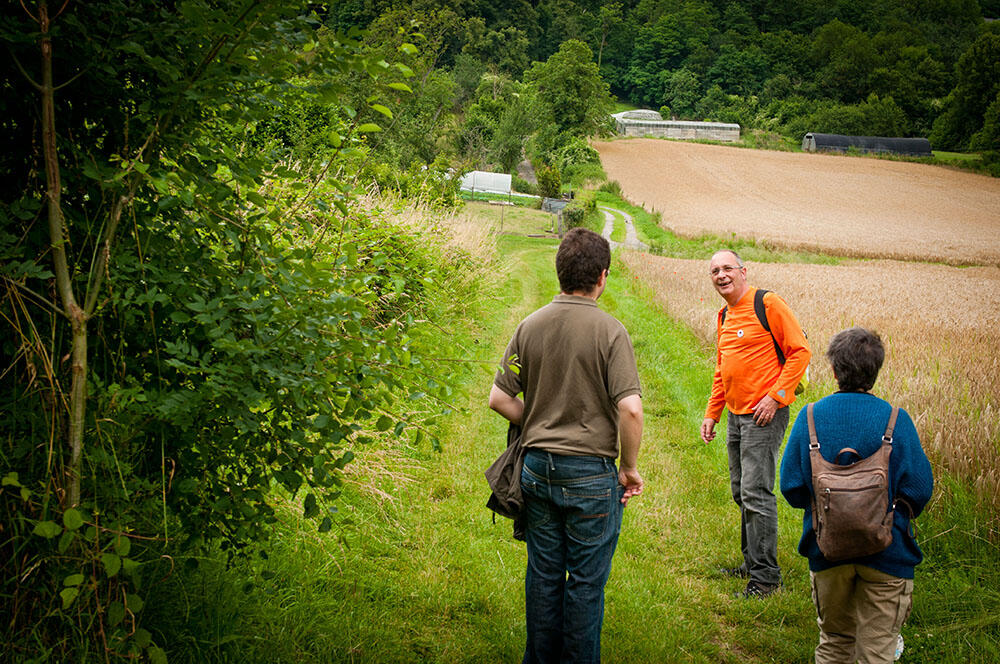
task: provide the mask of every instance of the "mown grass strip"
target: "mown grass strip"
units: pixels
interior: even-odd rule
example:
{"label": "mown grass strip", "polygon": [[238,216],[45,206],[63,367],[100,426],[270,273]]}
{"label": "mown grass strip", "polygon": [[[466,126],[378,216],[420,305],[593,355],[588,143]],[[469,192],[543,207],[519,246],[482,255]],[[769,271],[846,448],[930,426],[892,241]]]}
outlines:
{"label": "mown grass strip", "polygon": [[659,216],[631,203],[612,193],[600,190],[596,195],[597,204],[621,210],[632,216],[639,239],[649,245],[651,253],[670,257],[692,259],[708,259],[714,252],[723,247],[735,250],[746,260],[761,262],[836,264],[844,261],[839,257],[823,254],[782,249],[766,241],[740,238],[733,234],[727,237],[710,234],[704,234],[694,238],[680,236],[661,226]]}

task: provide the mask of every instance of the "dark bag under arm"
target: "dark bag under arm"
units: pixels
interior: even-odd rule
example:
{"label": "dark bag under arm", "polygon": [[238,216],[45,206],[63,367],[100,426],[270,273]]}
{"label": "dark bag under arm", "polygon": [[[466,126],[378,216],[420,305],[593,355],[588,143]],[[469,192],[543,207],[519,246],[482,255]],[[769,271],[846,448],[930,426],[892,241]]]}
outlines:
{"label": "dark bag under arm", "polygon": [[508,444],[505,450],[484,473],[492,492],[486,506],[494,512],[494,521],[496,514],[513,519],[513,535],[515,539],[524,541],[524,503],[520,481],[525,450],[521,442],[521,427],[511,423],[508,428]]}

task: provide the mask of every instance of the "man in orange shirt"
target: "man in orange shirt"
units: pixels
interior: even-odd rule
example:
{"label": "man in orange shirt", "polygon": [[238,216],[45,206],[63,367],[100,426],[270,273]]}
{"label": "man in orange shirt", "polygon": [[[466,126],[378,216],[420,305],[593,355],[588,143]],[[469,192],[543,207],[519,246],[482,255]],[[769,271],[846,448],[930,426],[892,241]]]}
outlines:
{"label": "man in orange shirt", "polygon": [[728,304],[719,312],[717,361],[711,394],[701,428],[701,437],[707,444],[715,438],[715,428],[724,408],[728,408],[727,443],[732,497],[741,510],[741,543],[743,562],[740,567],[722,569],[725,574],[748,578],[747,587],[738,595],[744,597],[765,597],[776,591],[782,581],[777,560],[777,509],[774,491],[778,454],[789,420],[789,406],[795,399],[795,389],[807,369],[811,354],[805,335],[787,304],[776,295],[767,291],[760,299],[770,331],[762,323],[756,309],[757,289],[748,285],[746,268],[735,251],[721,250],[710,261],[710,274],[714,287]]}

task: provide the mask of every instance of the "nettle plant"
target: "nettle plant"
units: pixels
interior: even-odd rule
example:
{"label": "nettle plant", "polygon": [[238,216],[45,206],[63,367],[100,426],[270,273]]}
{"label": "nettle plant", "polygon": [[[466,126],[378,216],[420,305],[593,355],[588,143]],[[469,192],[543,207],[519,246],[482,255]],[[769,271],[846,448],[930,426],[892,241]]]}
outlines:
{"label": "nettle plant", "polygon": [[[342,100],[367,86],[365,116],[393,114],[379,99],[407,93],[413,45],[403,40],[397,64],[368,56],[357,35],[332,35],[297,2],[248,2],[235,9],[206,0],[148,4],[111,0],[102,3],[28,4],[0,24],[21,74],[5,84],[1,130],[14,148],[3,157],[0,253],[2,264],[0,403],[0,551],[8,654],[22,660],[43,653],[76,661],[137,656],[163,662],[165,653],[141,622],[144,588],[171,572],[176,551],[218,546],[232,554],[263,549],[283,492],[298,498],[321,532],[331,530],[342,468],[374,433],[422,436],[426,427],[410,404],[424,396],[447,399],[448,389],[422,361],[412,342],[427,292],[435,284],[435,261],[418,242],[351,203],[352,174],[363,164],[365,136],[381,129]],[[288,108],[310,113],[321,107],[324,120],[288,118]],[[307,131],[275,130],[276,108],[290,125]]]}

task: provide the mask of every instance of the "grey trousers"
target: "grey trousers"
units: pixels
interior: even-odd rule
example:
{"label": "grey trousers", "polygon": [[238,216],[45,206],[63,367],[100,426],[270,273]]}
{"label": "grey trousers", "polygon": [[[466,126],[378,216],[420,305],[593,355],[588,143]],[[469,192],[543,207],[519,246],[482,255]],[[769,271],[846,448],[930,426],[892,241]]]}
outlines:
{"label": "grey trousers", "polygon": [[741,546],[744,560],[743,567],[749,574],[750,579],[762,584],[779,585],[781,580],[780,569],[777,562],[777,502],[774,492],[778,455],[789,420],[789,407],[782,407],[777,410],[773,419],[766,426],[759,426],[754,422],[752,414],[740,415],[728,413],[727,440],[730,478],[732,497],[741,510]]}

